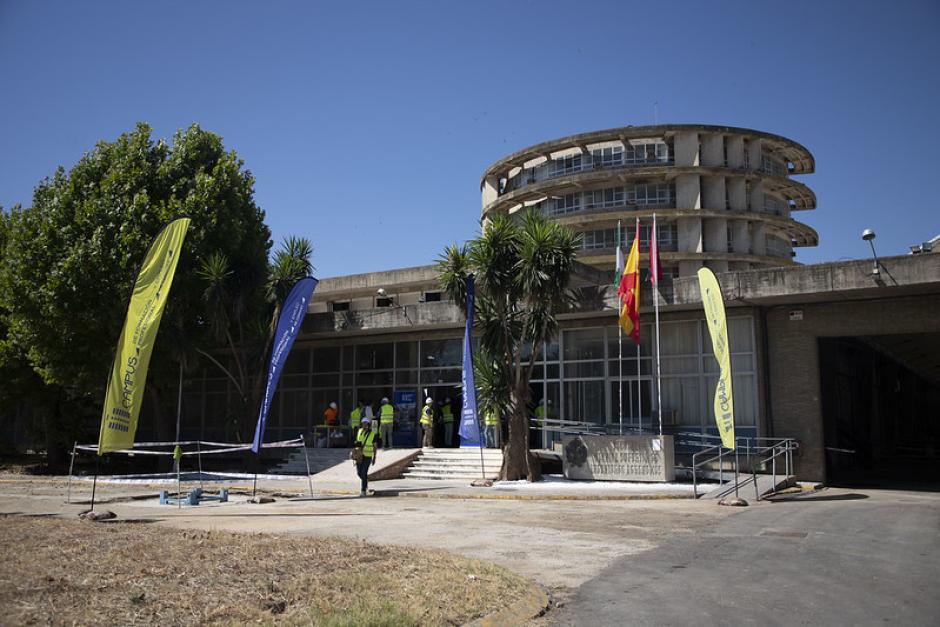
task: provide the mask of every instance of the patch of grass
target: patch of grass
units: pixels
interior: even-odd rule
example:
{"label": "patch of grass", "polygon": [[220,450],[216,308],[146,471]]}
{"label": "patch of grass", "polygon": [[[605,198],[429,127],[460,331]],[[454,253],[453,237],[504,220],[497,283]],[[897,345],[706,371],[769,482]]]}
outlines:
{"label": "patch of grass", "polygon": [[446,553],[372,544],[348,539],[178,530],[158,526],[7,517],[0,522],[0,542],[4,548],[4,559],[0,563],[0,624],[245,624],[310,624],[338,627],[369,625],[460,625],[496,610],[517,599],[528,588],[526,580],[500,567]]}

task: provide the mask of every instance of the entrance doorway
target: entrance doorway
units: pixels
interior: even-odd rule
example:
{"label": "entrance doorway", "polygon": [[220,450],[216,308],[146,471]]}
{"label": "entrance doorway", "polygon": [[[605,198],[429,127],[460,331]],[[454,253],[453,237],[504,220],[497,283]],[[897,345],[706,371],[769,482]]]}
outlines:
{"label": "entrance doorway", "polygon": [[819,345],[822,404],[828,482],[835,485],[932,488],[940,489],[940,343],[940,333],[829,338],[820,338]]}

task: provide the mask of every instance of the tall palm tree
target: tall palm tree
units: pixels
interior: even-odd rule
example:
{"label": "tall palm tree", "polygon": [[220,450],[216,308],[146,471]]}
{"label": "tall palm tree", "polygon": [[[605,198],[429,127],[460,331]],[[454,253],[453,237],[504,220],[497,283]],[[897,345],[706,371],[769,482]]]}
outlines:
{"label": "tall palm tree", "polygon": [[[449,246],[438,259],[439,279],[443,290],[464,309],[468,275],[475,275],[476,293],[475,322],[480,334],[480,349],[475,368],[483,409],[508,417],[509,435],[505,448],[501,476],[504,480],[537,479],[539,474],[528,450],[530,378],[543,344],[557,332],[557,315],[569,302],[568,285],[578,246],[577,236],[569,229],[550,221],[536,211],[527,211],[518,218],[498,214],[486,223],[480,235],[463,247]],[[531,345],[531,356],[526,354]]]}

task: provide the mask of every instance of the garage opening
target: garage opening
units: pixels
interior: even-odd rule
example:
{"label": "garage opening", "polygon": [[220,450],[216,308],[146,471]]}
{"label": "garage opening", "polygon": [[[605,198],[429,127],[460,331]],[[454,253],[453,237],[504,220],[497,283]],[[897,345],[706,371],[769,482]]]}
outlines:
{"label": "garage opening", "polygon": [[940,490],[940,333],[819,338],[822,403],[828,484],[835,485],[928,489]]}

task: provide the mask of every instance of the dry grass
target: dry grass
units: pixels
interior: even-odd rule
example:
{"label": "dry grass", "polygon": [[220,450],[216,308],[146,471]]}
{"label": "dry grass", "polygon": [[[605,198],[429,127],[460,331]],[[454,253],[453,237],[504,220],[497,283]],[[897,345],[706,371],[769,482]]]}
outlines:
{"label": "dry grass", "polygon": [[4,546],[0,569],[0,625],[49,624],[201,624],[434,625],[462,624],[491,612],[518,598],[528,585],[523,579],[499,567],[441,552],[372,545],[364,542],[330,538],[176,530],[150,524],[100,523],[5,516],[0,522],[0,545]]}

